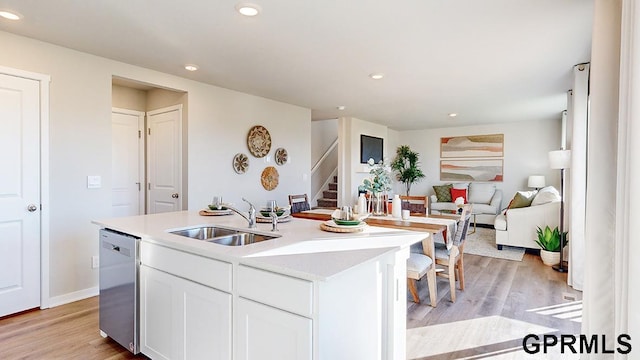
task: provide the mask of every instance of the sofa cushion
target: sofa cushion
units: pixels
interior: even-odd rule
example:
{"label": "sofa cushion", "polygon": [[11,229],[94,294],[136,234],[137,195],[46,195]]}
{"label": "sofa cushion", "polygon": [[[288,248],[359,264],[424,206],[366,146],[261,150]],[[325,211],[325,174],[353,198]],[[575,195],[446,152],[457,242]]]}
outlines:
{"label": "sofa cushion", "polygon": [[453,201],[451,197],[450,189],[452,188],[452,184],[447,184],[443,185],[434,185],[433,188],[436,195],[438,199],[438,202],[449,202]]}
{"label": "sofa cushion", "polygon": [[475,214],[490,214],[494,215],[498,213],[500,209],[494,206],[492,206],[488,204],[473,204],[472,213]]}
{"label": "sofa cushion", "polygon": [[462,197],[464,200],[464,204],[468,203],[467,198],[467,190],[465,189],[460,189],[452,188],[450,189],[451,195],[451,200],[455,202],[458,197]]}
{"label": "sofa cushion", "polygon": [[558,191],[552,186],[548,186],[539,190],[531,203],[531,206],[541,205],[547,203],[555,201],[560,201],[561,199]]}
{"label": "sofa cushion", "polygon": [[463,189],[468,190],[469,186],[469,183],[467,182],[465,183],[453,183],[452,186],[455,189]]}
{"label": "sofa cushion", "polygon": [[502,214],[498,214],[500,215],[497,215],[494,221],[494,228],[497,230],[505,231],[507,229],[507,225],[506,216]]}
{"label": "sofa cushion", "polygon": [[469,194],[468,199],[469,203],[478,204],[490,204],[492,198],[495,192],[496,188],[495,184],[487,183],[471,183],[469,186]]}
{"label": "sofa cushion", "polygon": [[435,203],[430,203],[431,209],[441,211],[448,212],[457,210],[457,206],[452,202],[439,202]]}

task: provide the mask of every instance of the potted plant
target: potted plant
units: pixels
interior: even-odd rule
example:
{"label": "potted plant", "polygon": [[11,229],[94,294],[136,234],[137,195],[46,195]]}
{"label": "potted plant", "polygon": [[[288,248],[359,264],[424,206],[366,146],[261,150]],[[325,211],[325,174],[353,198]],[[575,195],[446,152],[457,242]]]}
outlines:
{"label": "potted plant", "polygon": [[543,229],[538,226],[536,231],[537,235],[536,243],[541,247],[540,255],[542,260],[545,265],[552,266],[560,263],[561,235],[565,240],[563,245],[567,244],[566,236],[568,232],[561,233],[557,226],[552,230],[548,225]]}
{"label": "potted plant", "polygon": [[411,185],[425,177],[425,175],[418,166],[419,162],[418,160],[419,154],[411,150],[409,146],[405,145],[401,145],[397,149],[395,158],[391,164],[391,168],[396,172],[396,179],[404,184],[406,191],[406,195],[409,196],[411,187]]}

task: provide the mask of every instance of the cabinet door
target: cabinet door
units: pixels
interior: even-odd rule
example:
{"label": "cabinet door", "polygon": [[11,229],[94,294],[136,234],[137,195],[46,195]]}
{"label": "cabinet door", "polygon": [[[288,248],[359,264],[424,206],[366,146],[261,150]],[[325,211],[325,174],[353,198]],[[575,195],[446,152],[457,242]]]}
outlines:
{"label": "cabinet door", "polygon": [[231,295],[142,265],[140,273],[141,327],[141,352],[155,359],[231,359]]}
{"label": "cabinet door", "polygon": [[312,359],[312,320],[266,305],[241,298],[238,300],[237,319],[237,333],[238,339],[237,360],[273,359],[286,360],[299,360]]}

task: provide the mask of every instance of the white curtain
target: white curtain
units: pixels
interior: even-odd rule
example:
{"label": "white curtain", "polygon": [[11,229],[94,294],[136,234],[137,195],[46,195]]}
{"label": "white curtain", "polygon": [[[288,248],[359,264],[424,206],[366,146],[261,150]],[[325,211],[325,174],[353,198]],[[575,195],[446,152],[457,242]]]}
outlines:
{"label": "white curtain", "polygon": [[587,149],[588,103],[589,74],[590,68],[589,64],[580,64],[573,67],[573,87],[569,94],[567,118],[567,145],[571,152],[571,165],[567,172],[565,197],[566,209],[565,214],[566,224],[565,229],[568,233],[569,245],[569,264],[568,284],[578,290],[583,290],[584,272],[585,240],[586,185]]}
{"label": "white curtain", "polygon": [[[640,311],[636,308],[640,302],[640,263],[637,259],[640,253],[640,245],[634,224],[640,217],[640,192],[636,189],[640,183],[640,148],[638,141],[640,134],[638,119],[640,115],[640,30],[640,8],[636,7],[635,0],[595,0],[590,83],[590,111],[588,129],[586,222],[585,274],[584,281],[582,334],[606,337],[606,348],[613,349],[617,348],[616,337],[621,334],[631,335],[632,351],[630,355],[614,354],[615,359],[638,358],[640,332]],[[595,355],[582,355],[582,359],[603,359],[602,353]]]}

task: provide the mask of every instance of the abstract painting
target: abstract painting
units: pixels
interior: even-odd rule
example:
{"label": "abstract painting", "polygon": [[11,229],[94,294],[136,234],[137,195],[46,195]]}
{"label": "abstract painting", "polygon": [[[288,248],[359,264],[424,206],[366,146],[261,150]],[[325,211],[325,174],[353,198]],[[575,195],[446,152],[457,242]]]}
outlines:
{"label": "abstract painting", "polygon": [[441,158],[450,158],[487,157],[500,157],[504,156],[504,134],[492,134],[490,135],[477,135],[467,136],[445,137],[441,137]]}
{"label": "abstract painting", "polygon": [[503,182],[503,159],[486,159],[484,160],[441,160],[440,165],[440,180],[455,181],[478,181]]}

